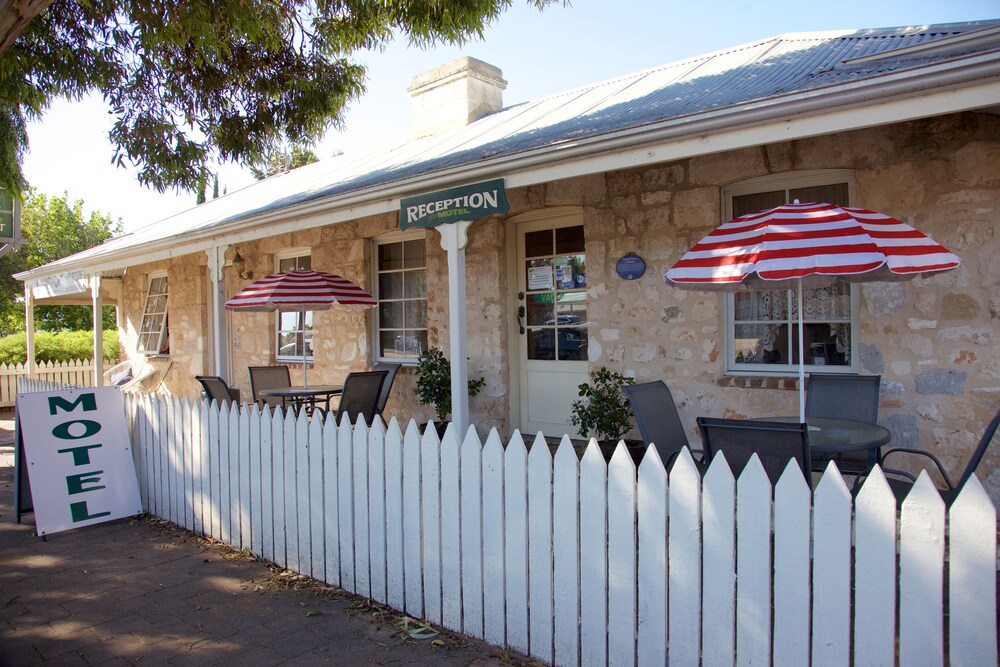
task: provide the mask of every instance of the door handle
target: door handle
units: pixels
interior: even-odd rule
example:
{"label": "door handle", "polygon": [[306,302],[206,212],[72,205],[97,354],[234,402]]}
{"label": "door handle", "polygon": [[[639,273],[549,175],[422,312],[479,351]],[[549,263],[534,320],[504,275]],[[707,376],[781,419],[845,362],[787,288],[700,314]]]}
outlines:
{"label": "door handle", "polygon": [[525,306],[521,304],[518,308],[517,314],[519,330],[519,334],[523,336],[526,332],[523,320],[525,316]]}

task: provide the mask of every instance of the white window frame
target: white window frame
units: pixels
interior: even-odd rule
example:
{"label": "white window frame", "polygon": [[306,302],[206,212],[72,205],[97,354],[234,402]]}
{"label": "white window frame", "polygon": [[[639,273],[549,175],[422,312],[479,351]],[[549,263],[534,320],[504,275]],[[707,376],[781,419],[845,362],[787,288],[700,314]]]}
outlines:
{"label": "white window frame", "polygon": [[[427,233],[422,228],[417,230],[396,232],[381,235],[373,239],[372,250],[371,272],[373,296],[381,303],[382,298],[380,292],[378,252],[379,246],[418,240],[423,240],[425,244],[425,276],[427,275],[426,252],[428,241]],[[378,305],[372,318],[372,336],[373,358],[379,361],[395,363],[399,363],[405,366],[417,366],[417,358],[386,357],[382,355],[381,342],[380,313]],[[425,321],[423,330],[427,332],[427,322]],[[426,294],[423,300],[427,301]]]}
{"label": "white window frame", "polygon": [[[169,279],[166,271],[156,271],[147,275],[147,290],[137,334],[137,350],[142,354],[148,357],[164,357],[169,356],[169,351],[161,352],[165,340],[169,340]],[[168,298],[162,314],[163,315],[158,332],[152,329],[146,330],[145,325],[151,302],[153,283],[160,279],[165,280],[166,291],[162,295]],[[144,344],[146,335],[156,335],[156,345],[154,351],[149,351]],[[159,292],[154,296],[160,296]]]}
{"label": "white window frame", "polygon": [[[857,187],[853,170],[831,169],[783,173],[750,179],[722,187],[722,208],[725,221],[733,218],[733,197],[766,192],[782,189],[786,190],[843,183],[847,183],[849,205],[857,206]],[[723,350],[726,375],[795,376],[798,372],[798,365],[790,362],[779,364],[752,364],[735,362],[738,352],[735,348],[735,296],[731,293],[726,293],[724,301],[723,315],[724,341]],[[813,372],[850,374],[859,372],[860,306],[860,287],[852,283],[850,287],[850,336],[851,344],[849,364],[832,366],[808,364],[804,366],[806,374]],[[798,318],[791,318],[790,333],[797,341],[798,331]]]}
{"label": "white window frame", "polygon": [[[275,337],[275,359],[277,363],[303,363],[303,354],[284,355],[280,353],[281,347],[281,335],[283,331],[281,327],[281,310],[275,313],[274,327]],[[274,255],[274,272],[280,271],[280,264],[284,260],[301,257],[309,257],[311,267],[312,259],[312,249],[308,247],[300,247],[283,250]],[[303,329],[296,329],[296,333],[301,333],[303,337],[303,343],[307,350],[312,350],[311,340],[315,330],[309,330],[308,337],[304,329],[307,316],[304,312],[301,321]],[[314,355],[308,354],[304,357],[307,363],[314,361]],[[315,318],[315,311],[305,311],[311,313]]]}

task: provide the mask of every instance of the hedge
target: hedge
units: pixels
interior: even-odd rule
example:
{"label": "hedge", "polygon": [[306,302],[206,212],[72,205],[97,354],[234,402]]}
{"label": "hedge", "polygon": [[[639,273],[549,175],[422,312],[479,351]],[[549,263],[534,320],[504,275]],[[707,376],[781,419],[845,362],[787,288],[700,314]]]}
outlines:
{"label": "hedge", "polygon": [[[68,331],[58,332],[38,331],[35,335],[35,363],[57,361],[90,360],[93,356],[93,331]],[[0,363],[9,364],[25,363],[27,358],[26,351],[26,333],[21,333],[0,338]],[[117,361],[120,356],[118,335],[117,331],[105,331],[103,338],[104,357],[106,361]]]}

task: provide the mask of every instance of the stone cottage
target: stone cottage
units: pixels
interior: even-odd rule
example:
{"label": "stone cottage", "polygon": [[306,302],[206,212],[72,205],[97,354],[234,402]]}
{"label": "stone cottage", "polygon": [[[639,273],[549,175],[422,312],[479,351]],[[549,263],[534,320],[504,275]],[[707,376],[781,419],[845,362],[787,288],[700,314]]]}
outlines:
{"label": "stone cottage", "polygon": [[[413,78],[413,138],[391,150],[329,159],[276,176],[84,252],[20,275],[29,304],[58,303],[89,289],[91,303],[118,305],[125,355],[171,365],[160,390],[192,398],[200,392],[194,375],[218,373],[249,396],[248,365],[287,364],[299,382],[304,351],[311,381],[335,382],[380,360],[403,362],[386,413],[420,421],[434,417],[432,409],[415,401],[413,366],[422,350],[438,346],[487,384],[469,403],[470,421],[480,429],[573,434],[570,407],[589,371],[603,366],[642,381],[662,378],[670,387],[694,443],[697,415],[753,418],[797,412],[796,351],[789,345],[792,310],[783,290],[744,296],[678,290],[664,283],[663,274],[687,249],[726,219],[797,199],[860,206],[902,219],[962,257],[960,269],[907,282],[832,285],[807,291],[804,309],[810,324],[807,371],[882,375],[880,422],[893,432],[893,444],[932,450],[954,471],[961,470],[1000,400],[1000,125],[1000,20],[851,32],[782,35],[504,108],[501,70],[467,57]],[[222,303],[257,277],[294,267],[310,267],[346,276],[380,299],[376,310],[273,314],[228,312]],[[437,195],[437,212],[459,209],[453,188],[499,180],[507,210],[420,226],[407,225],[400,208],[417,196]],[[995,501],[1000,499],[1000,449],[989,452],[979,471]],[[466,354],[452,355],[457,340]]]}

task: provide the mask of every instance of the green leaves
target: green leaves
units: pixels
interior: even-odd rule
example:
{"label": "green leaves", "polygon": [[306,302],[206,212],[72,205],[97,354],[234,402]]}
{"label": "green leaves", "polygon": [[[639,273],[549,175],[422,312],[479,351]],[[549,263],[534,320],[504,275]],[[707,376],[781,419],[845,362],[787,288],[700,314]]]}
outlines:
{"label": "green leaves", "polygon": [[633,379],[601,367],[590,372],[593,385],[585,383],[579,385],[579,396],[586,400],[574,401],[572,408],[571,422],[579,428],[582,436],[587,437],[592,430],[600,440],[616,440],[630,430],[633,413],[629,401],[620,388],[624,385],[630,385],[634,383]]}
{"label": "green leaves", "polygon": [[[439,422],[445,421],[451,412],[451,389],[450,362],[439,349],[431,347],[418,358],[417,372],[417,379],[415,395],[422,404],[433,405]],[[485,379],[481,377],[468,380],[469,396],[476,396],[485,384]]]}
{"label": "green leaves", "polygon": [[[139,181],[160,191],[175,189],[195,190],[200,175],[210,164],[229,161],[260,166],[277,147],[313,142],[342,121],[345,107],[363,93],[366,70],[349,59],[358,49],[378,49],[399,36],[419,45],[447,42],[460,43],[478,35],[512,4],[512,0],[351,0],[344,2],[309,0],[90,0],[83,2],[57,2],[46,8],[0,58],[0,187],[19,193],[25,185],[19,162],[27,144],[26,121],[40,116],[55,97],[77,98],[99,90],[116,118],[110,137],[115,146],[114,164],[137,166]],[[528,0],[540,9],[552,0]]]}

